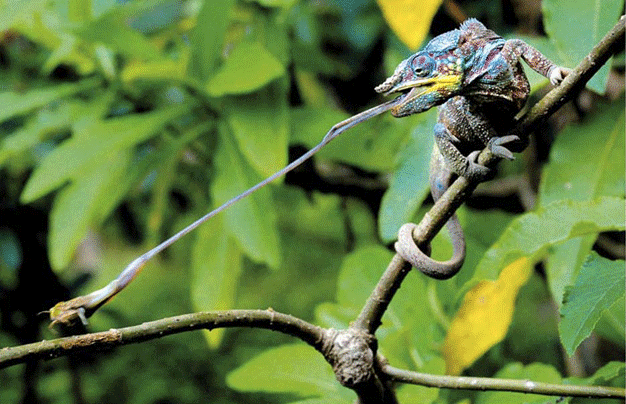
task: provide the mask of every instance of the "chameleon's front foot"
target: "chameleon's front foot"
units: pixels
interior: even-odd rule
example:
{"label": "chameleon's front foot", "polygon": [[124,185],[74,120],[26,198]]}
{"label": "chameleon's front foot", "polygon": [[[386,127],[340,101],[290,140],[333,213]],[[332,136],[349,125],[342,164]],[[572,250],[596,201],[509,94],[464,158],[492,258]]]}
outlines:
{"label": "chameleon's front foot", "polygon": [[549,75],[549,79],[551,84],[555,86],[560,85],[564,78],[572,72],[572,69],[564,67],[559,66],[555,66],[550,70]]}

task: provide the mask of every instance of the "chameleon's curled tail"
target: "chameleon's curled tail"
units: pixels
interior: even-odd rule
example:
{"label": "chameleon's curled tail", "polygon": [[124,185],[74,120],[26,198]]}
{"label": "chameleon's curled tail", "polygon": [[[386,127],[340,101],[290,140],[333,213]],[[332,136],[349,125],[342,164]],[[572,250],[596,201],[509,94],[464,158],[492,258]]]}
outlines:
{"label": "chameleon's curled tail", "polygon": [[400,256],[421,272],[430,277],[441,280],[448,279],[457,274],[463,265],[466,253],[466,247],[464,235],[457,216],[453,215],[447,222],[447,227],[452,239],[453,249],[453,255],[451,259],[447,261],[438,261],[434,260],[424,253],[416,243],[413,237],[413,230],[418,226],[412,223],[407,223],[402,226],[398,233],[398,240],[395,244],[395,249]]}

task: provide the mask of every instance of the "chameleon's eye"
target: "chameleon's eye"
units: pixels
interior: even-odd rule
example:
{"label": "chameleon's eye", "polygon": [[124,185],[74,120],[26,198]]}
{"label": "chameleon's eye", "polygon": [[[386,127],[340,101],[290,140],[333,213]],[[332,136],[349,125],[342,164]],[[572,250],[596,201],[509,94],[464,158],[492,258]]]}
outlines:
{"label": "chameleon's eye", "polygon": [[430,57],[424,54],[417,54],[411,61],[411,66],[414,72],[418,76],[423,77],[427,76],[432,73],[435,68],[435,61]]}

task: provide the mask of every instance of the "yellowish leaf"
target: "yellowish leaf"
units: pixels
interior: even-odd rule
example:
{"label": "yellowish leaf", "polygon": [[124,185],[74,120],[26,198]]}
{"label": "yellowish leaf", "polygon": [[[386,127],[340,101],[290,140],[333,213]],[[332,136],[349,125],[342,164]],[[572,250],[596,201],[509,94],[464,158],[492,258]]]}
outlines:
{"label": "yellowish leaf", "polygon": [[420,46],[427,34],[433,18],[443,0],[377,0],[386,21],[401,41],[408,46],[411,50],[415,50]]}
{"label": "yellowish leaf", "polygon": [[446,362],[448,374],[458,375],[493,346],[504,339],[512,319],[515,301],[519,290],[529,278],[531,273],[531,263],[526,257],[522,257],[505,267],[496,281],[483,281],[478,284],[467,293],[462,304],[449,329],[443,347],[443,355]]}

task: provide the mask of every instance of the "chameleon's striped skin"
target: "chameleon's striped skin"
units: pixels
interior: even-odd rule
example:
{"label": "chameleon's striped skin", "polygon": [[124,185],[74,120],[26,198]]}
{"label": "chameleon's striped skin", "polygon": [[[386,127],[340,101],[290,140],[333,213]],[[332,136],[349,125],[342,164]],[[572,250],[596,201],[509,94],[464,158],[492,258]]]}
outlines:
{"label": "chameleon's striped skin", "polygon": [[[557,66],[538,51],[521,40],[505,40],[476,20],[470,18],[457,29],[435,37],[420,51],[400,63],[393,75],[375,90],[388,94],[408,91],[405,102],[390,110],[394,116],[401,117],[422,112],[440,104],[438,121],[434,128],[436,144],[431,165],[430,181],[432,195],[436,201],[445,191],[456,174],[474,181],[486,181],[492,174],[491,170],[475,162],[478,152],[487,146],[495,156],[513,160],[513,154],[505,145],[520,139],[509,134],[514,122],[514,118],[524,105],[530,92],[530,86],[522,67],[522,59],[534,70],[550,79],[553,84],[558,84],[570,70]],[[409,226],[402,229],[397,249],[415,266],[430,276],[438,278],[447,278],[456,274],[462,265],[465,254],[464,236],[454,215],[447,224],[453,238],[454,254],[452,260],[442,263],[431,260],[415,246]]]}

